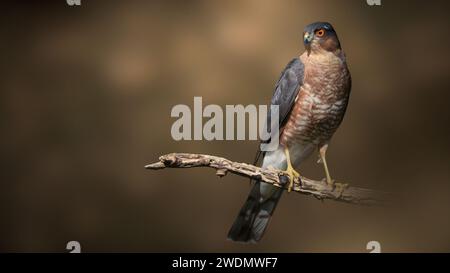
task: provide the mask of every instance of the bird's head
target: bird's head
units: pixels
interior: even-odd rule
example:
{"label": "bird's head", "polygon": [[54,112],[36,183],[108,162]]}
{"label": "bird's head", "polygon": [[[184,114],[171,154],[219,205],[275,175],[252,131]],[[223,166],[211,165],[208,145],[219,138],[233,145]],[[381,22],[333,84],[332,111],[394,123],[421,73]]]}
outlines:
{"label": "bird's head", "polygon": [[317,22],[306,26],[303,33],[303,38],[304,44],[309,56],[313,52],[317,52],[321,50],[325,50],[331,52],[338,52],[341,48],[339,40],[335,31],[331,24],[326,22]]}

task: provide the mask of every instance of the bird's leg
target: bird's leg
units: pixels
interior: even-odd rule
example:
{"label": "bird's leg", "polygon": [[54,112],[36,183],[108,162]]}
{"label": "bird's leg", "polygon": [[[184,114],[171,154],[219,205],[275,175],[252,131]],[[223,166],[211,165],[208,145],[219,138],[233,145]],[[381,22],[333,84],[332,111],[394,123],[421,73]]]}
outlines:
{"label": "bird's leg", "polygon": [[320,159],[320,163],[322,163],[323,164],[326,176],[327,184],[333,186],[334,182],[331,178],[331,176],[329,172],[328,167],[326,160],[326,153],[328,146],[328,144],[325,144],[319,148]]}
{"label": "bird's leg", "polygon": [[328,167],[326,159],[326,153],[328,146],[328,144],[324,144],[326,145],[323,145],[319,148],[320,160],[319,162],[323,164],[326,175],[327,184],[330,186],[335,187],[335,185],[339,193],[340,196],[344,190],[348,187],[348,184],[339,183],[335,183],[335,182],[331,177]]}
{"label": "bird's leg", "polygon": [[288,188],[288,192],[291,192],[293,188],[294,182],[294,180],[300,177],[300,174],[294,169],[292,165],[288,147],[285,147],[284,153],[285,153],[287,163],[287,167],[284,173],[286,173],[289,178],[290,182]]}

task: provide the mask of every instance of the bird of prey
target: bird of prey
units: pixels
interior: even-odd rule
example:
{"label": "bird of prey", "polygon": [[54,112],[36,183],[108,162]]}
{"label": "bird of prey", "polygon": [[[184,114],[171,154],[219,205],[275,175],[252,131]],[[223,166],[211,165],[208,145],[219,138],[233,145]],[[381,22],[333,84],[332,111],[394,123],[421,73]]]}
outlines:
{"label": "bird of prey", "polygon": [[[326,159],[326,152],[331,138],[343,119],[348,104],[351,87],[351,76],[347,67],[346,58],[335,30],[330,23],[322,22],[316,22],[305,27],[303,37],[305,52],[288,63],[276,84],[271,104],[279,106],[279,145],[277,150],[270,152],[258,152],[257,159],[262,155],[262,168],[273,168],[284,170],[289,178],[288,193],[292,190],[294,179],[300,176],[297,170],[299,166],[317,148],[320,157],[319,162],[323,164],[327,183],[333,186],[338,186],[331,177]],[[229,232],[228,238],[234,241],[243,242],[257,242],[262,238],[269,221],[282,194],[283,190],[272,185],[256,180],[247,199]],[[268,118],[270,121],[270,112]]]}

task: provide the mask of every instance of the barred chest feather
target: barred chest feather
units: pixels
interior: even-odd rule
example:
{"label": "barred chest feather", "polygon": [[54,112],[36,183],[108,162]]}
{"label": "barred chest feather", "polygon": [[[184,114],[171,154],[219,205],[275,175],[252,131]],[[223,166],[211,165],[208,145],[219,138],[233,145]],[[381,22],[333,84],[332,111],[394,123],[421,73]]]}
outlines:
{"label": "barred chest feather", "polygon": [[295,144],[312,144],[319,145],[328,142],[340,124],[344,116],[347,107],[351,86],[351,78],[345,61],[345,57],[343,53],[337,56],[334,53],[328,53],[324,54],[307,56],[304,53],[300,58],[305,65],[305,77],[288,121],[282,131],[280,139],[283,146],[292,146]]}

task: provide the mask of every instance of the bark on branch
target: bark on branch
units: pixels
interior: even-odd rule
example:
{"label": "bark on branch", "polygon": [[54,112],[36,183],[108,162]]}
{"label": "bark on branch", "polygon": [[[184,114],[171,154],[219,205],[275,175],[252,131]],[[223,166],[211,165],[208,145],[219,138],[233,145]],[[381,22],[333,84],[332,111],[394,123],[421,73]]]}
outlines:
{"label": "bark on branch", "polygon": [[[281,188],[286,188],[288,178],[282,171],[274,169],[263,169],[250,164],[234,162],[224,158],[210,155],[181,153],[173,153],[160,156],[159,161],[145,166],[146,169],[156,170],[167,168],[179,168],[208,167],[216,169],[216,173],[219,177],[223,177],[229,172],[250,178],[254,178]],[[327,199],[354,204],[370,206],[375,205],[386,205],[390,199],[388,193],[367,189],[349,186],[345,187],[330,186],[326,182],[313,180],[302,176],[301,179],[295,179],[294,184],[293,191],[304,194],[312,195],[321,200]]]}

